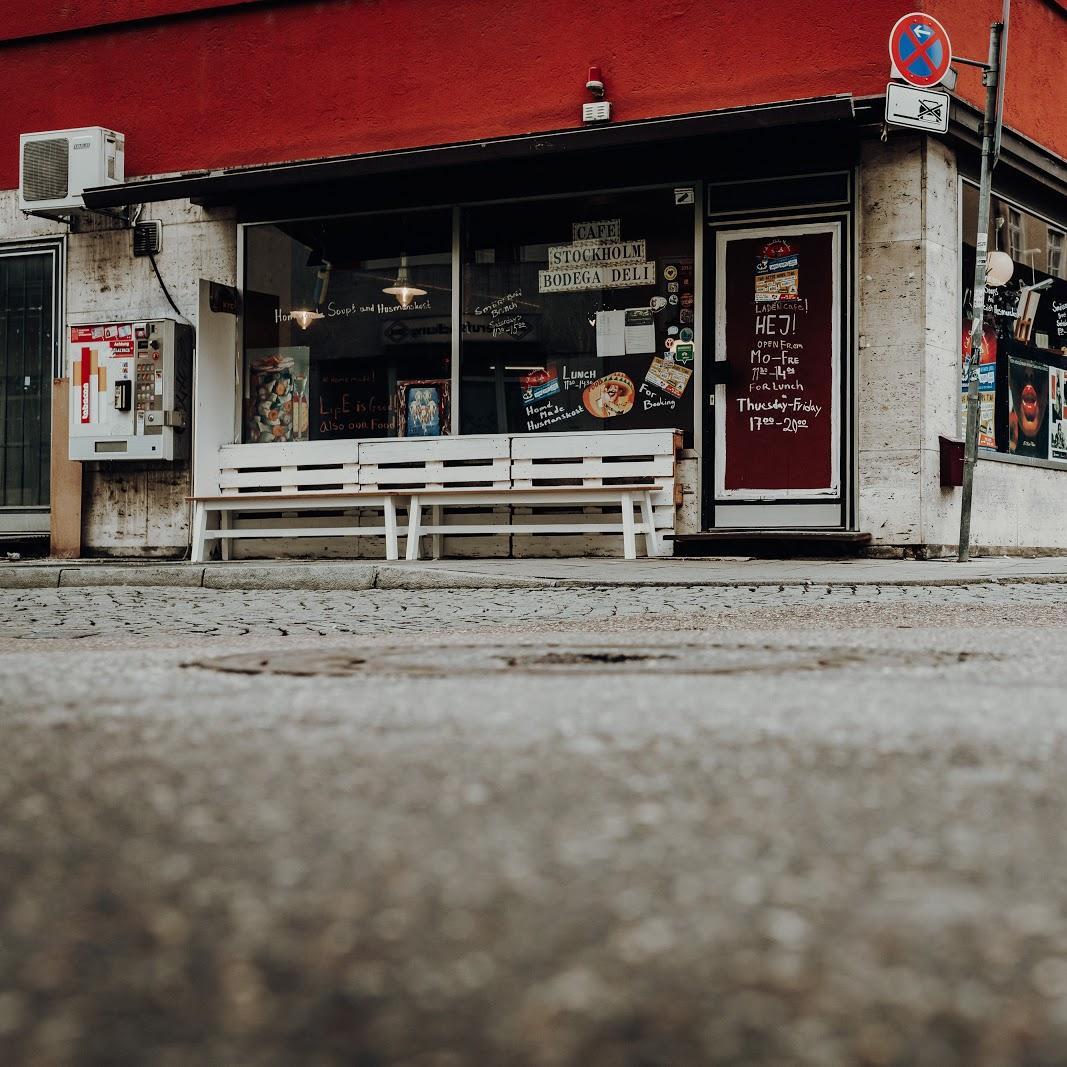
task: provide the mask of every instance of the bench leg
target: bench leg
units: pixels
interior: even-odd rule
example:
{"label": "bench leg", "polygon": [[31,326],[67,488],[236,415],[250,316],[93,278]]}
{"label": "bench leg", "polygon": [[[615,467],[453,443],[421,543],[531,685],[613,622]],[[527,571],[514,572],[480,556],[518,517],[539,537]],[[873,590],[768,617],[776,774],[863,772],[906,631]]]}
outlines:
{"label": "bench leg", "polygon": [[204,504],[197,502],[194,509],[191,558],[193,563],[204,563],[204,551],[207,515]]}
{"label": "bench leg", "polygon": [[[223,536],[220,540],[221,559],[228,562],[231,559],[232,539]],[[220,531],[229,531],[232,527],[232,513],[227,510],[220,511]]]}
{"label": "bench leg", "polygon": [[[438,533],[434,533],[431,538],[432,558],[435,560],[440,559],[442,546],[442,535]],[[438,527],[441,523],[441,519],[442,511],[441,507],[436,505],[431,507],[431,524]]]}
{"label": "bench leg", "polygon": [[621,496],[624,544],[624,554],[626,559],[633,560],[637,558],[634,514],[632,494],[627,493]]}
{"label": "bench leg", "polygon": [[416,561],[419,557],[419,549],[421,514],[421,504],[418,495],[413,495],[410,499],[409,503],[406,557],[407,561]]}
{"label": "bench leg", "polygon": [[390,561],[395,561],[399,559],[395,497],[386,497],[384,505],[384,514],[386,545],[386,558]]}
{"label": "bench leg", "polygon": [[655,524],[655,516],[650,493],[646,492],[641,495],[640,505],[642,521],[645,528],[645,535],[646,556],[651,557],[657,557],[663,555],[663,548]]}

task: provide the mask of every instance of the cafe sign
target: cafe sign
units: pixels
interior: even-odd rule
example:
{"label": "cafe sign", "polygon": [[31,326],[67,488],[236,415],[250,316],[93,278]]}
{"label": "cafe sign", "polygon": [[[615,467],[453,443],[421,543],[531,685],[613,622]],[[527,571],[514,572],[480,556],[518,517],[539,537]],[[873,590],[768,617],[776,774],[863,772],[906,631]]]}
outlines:
{"label": "cafe sign", "polygon": [[548,247],[548,269],[538,271],[538,293],[573,292],[652,285],[656,284],[656,264],[646,260],[647,248],[645,239],[622,240],[620,219],[582,221],[572,223],[572,241],[568,244]]}
{"label": "cafe sign", "polygon": [[545,270],[538,271],[538,288],[540,293],[571,292],[653,285],[656,281],[656,265],[653,261],[626,265],[585,267],[569,269]]}

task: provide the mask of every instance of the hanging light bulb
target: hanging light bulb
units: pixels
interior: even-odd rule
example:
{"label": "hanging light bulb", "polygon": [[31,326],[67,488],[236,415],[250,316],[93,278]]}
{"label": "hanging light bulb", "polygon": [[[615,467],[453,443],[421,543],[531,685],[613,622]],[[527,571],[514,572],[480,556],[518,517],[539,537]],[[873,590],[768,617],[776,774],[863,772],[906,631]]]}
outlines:
{"label": "hanging light bulb", "polygon": [[395,282],[390,286],[383,289],[383,293],[395,297],[401,308],[409,308],[417,297],[427,295],[427,291],[412,284],[408,272],[406,255],[402,255],[398,272]]}
{"label": "hanging light bulb", "polygon": [[313,321],[324,318],[322,313],[314,310],[302,309],[294,309],[291,313],[292,319],[298,323],[302,329],[306,330]]}
{"label": "hanging light bulb", "polygon": [[323,259],[320,268],[317,272],[314,299],[314,309],[294,309],[291,313],[292,319],[298,323],[302,329],[306,330],[313,321],[324,318],[324,314],[318,309],[324,304],[333,265],[327,260]]}

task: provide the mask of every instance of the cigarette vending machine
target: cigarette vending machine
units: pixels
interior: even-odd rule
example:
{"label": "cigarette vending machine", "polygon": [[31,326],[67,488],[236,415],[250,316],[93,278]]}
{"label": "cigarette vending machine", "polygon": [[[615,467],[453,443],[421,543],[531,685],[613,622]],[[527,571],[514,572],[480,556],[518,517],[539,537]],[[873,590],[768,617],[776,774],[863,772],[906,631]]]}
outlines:
{"label": "cigarette vending machine", "polygon": [[190,456],[193,340],[193,327],[168,319],[69,326],[70,424],[70,460],[178,460]]}

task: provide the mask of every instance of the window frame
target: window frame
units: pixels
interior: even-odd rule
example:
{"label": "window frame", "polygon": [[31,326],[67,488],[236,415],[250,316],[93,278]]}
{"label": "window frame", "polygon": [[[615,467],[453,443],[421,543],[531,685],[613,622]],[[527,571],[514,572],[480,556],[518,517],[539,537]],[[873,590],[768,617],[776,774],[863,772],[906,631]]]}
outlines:
{"label": "window frame", "polygon": [[[979,182],[959,173],[957,184],[957,288],[956,292],[957,338],[962,338],[965,322],[963,312],[963,292],[968,282],[963,276],[964,214],[964,187],[968,186],[977,191],[980,187]],[[980,448],[976,452],[976,460],[1042,468],[1067,472],[1067,461],[1034,458]],[[1061,222],[1040,211],[1031,208],[1017,199],[1003,194],[994,187],[990,194],[1013,211],[1020,214],[1025,213],[1047,227],[1050,232],[1067,233],[1067,220]],[[963,437],[964,432],[961,376],[956,409],[957,436]],[[1011,226],[1010,213],[1007,227]]]}
{"label": "window frame", "polygon": [[[327,220],[393,215],[409,215],[414,211],[452,211],[452,224],[451,376],[452,382],[451,421],[453,431],[449,436],[462,436],[457,432],[462,423],[462,392],[460,388],[460,353],[462,338],[458,325],[462,316],[462,216],[464,210],[471,208],[563,200],[689,187],[694,189],[693,225],[694,229],[694,264],[702,261],[704,180],[694,179],[647,184],[603,187],[578,191],[555,192],[543,195],[476,199],[443,204],[424,204],[415,209],[408,208],[339,212],[323,215],[301,213],[237,223],[237,288],[243,294],[247,281],[247,232],[253,228],[307,220]],[[242,304],[237,324],[238,376],[233,429],[235,442],[242,439],[242,401],[245,385],[245,310]],[[698,401],[702,387],[703,329],[695,331],[695,369],[691,386],[694,390],[693,439],[698,451],[703,419],[703,407]],[[703,310],[702,272],[694,266],[694,323],[702,323]]]}

